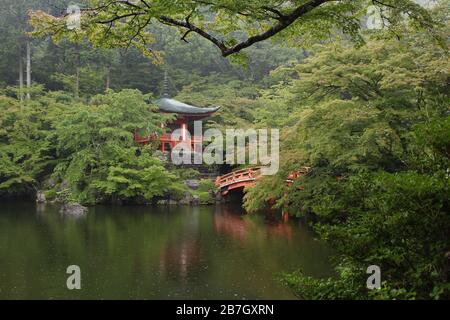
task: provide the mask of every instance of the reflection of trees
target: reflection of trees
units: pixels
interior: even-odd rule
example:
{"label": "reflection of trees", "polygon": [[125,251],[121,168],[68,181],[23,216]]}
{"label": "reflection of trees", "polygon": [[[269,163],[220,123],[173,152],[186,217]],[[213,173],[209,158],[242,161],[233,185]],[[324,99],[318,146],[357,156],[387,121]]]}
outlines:
{"label": "reflection of trees", "polygon": [[127,298],[139,291],[156,292],[158,288],[154,278],[154,271],[171,234],[179,234],[184,226],[184,217],[166,209],[161,212],[154,208],[140,207],[98,206],[90,209],[89,213],[79,219],[60,214],[58,206],[50,204],[42,205],[13,203],[10,209],[0,204],[0,297],[13,297],[20,298],[29,297],[46,299],[50,296],[61,298],[70,297],[73,293],[61,286],[51,285],[57,283],[65,284],[66,278],[65,268],[71,264],[77,264],[82,268],[86,283],[86,287],[81,296],[85,298],[99,297],[106,298]]}

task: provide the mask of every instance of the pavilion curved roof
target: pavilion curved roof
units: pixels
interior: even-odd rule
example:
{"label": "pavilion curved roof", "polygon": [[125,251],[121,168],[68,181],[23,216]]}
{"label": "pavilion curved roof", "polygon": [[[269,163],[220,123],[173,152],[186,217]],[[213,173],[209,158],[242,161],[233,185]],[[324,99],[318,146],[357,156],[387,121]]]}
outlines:
{"label": "pavilion curved roof", "polygon": [[174,113],[187,115],[191,114],[192,115],[206,115],[211,114],[219,110],[220,108],[219,106],[215,107],[202,108],[193,106],[173,99],[164,97],[164,98],[159,99],[154,103],[159,106],[160,111],[168,113]]}

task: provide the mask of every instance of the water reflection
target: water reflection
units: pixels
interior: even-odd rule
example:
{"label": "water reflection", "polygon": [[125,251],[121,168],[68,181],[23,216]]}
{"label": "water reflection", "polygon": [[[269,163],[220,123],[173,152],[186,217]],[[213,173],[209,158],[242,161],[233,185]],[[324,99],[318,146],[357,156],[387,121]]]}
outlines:
{"label": "water reflection", "polygon": [[248,229],[253,222],[248,219],[244,219],[242,215],[236,212],[232,213],[231,209],[225,206],[217,206],[214,217],[214,229],[216,233],[228,236],[236,240],[243,242],[245,241],[248,233]]}
{"label": "water reflection", "polygon": [[[300,268],[307,274],[318,276],[329,274],[328,250],[295,220],[284,222],[280,213],[245,215],[241,209],[228,206],[208,207],[134,207],[100,206],[90,209],[87,215],[76,219],[60,214],[57,206],[29,203],[1,203],[0,208],[0,299],[47,299],[51,298],[88,299],[163,299],[167,298],[194,299],[270,299],[295,298],[292,294],[275,280],[276,273],[283,271],[292,271]],[[65,289],[67,265],[78,264],[82,269],[83,290],[76,292]]]}
{"label": "water reflection", "polygon": [[[249,233],[258,232],[259,236],[276,237],[284,238],[288,240],[292,240],[292,226],[285,217],[276,211],[265,212],[265,216],[254,216],[244,215],[244,213],[238,214],[234,211],[232,207],[222,206],[216,207],[216,213],[214,217],[214,227],[217,233],[229,236],[236,240],[245,242],[248,237]],[[257,223],[259,222],[254,220],[262,217],[264,217],[264,223]],[[262,224],[263,228],[257,227]]]}
{"label": "water reflection", "polygon": [[168,277],[185,282],[187,280],[190,273],[197,272],[201,259],[201,248],[199,234],[199,215],[198,208],[192,208],[192,213],[189,214],[189,219],[184,222],[183,227],[177,235],[169,239],[165,245],[160,261],[160,270],[162,275]]}

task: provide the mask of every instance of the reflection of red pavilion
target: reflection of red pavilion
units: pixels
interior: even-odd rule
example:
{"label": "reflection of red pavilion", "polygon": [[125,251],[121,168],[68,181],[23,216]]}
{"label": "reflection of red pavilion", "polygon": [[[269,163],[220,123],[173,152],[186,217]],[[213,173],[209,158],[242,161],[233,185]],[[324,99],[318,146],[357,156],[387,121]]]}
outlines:
{"label": "reflection of red pavilion", "polygon": [[[159,136],[153,135],[146,137],[139,136],[136,130],[135,133],[134,141],[143,145],[155,140],[159,140],[161,144],[161,151],[171,151],[178,144],[182,142],[194,150],[194,145],[198,144],[201,146],[203,139],[202,135],[198,136],[194,136],[193,133],[194,121],[202,120],[210,116],[220,109],[220,107],[199,108],[170,98],[168,92],[168,85],[167,74],[166,76],[164,86],[164,93],[163,97],[154,102],[159,108],[159,112],[164,113],[176,114],[176,119],[172,122],[166,125],[170,132]],[[172,137],[172,133],[179,128],[179,137]]]}
{"label": "reflection of red pavilion", "polygon": [[186,279],[189,271],[199,266],[200,262],[200,257],[201,255],[199,242],[193,239],[177,239],[176,241],[172,241],[168,243],[160,259],[160,269],[163,273],[179,277],[182,279]]}
{"label": "reflection of red pavilion", "polygon": [[198,212],[194,209],[190,215],[185,217],[185,221],[181,230],[180,230],[172,237],[168,239],[161,254],[159,261],[160,263],[160,272],[168,277],[183,280],[188,279],[188,273],[197,272],[201,265],[201,255],[202,257],[201,243],[198,237],[199,227]]}

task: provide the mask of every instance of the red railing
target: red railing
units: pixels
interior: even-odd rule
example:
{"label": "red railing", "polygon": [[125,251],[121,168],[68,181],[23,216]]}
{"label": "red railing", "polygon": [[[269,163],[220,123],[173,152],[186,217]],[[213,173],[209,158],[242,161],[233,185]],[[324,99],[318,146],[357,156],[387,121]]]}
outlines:
{"label": "red railing", "polygon": [[134,134],[134,142],[141,144],[147,144],[153,141],[158,141],[162,143],[164,149],[165,144],[169,144],[171,149],[172,149],[179,143],[183,142],[189,145],[193,148],[194,144],[203,144],[203,136],[187,136],[185,142],[180,138],[179,140],[173,139],[171,134],[165,134],[159,135],[155,133],[147,136],[140,136],[136,131]]}
{"label": "red railing", "polygon": [[299,170],[294,171],[289,174],[287,180],[286,178],[286,183],[288,186],[292,185],[294,181],[300,177],[305,175],[308,174],[311,169],[310,167],[304,167]]}
{"label": "red railing", "polygon": [[[254,185],[256,181],[261,175],[261,167],[252,167],[254,168],[241,169],[222,176],[217,177],[215,183],[217,187],[221,190],[223,195],[226,195],[230,190],[239,188],[243,188],[249,186]],[[304,167],[299,170],[294,171],[289,174],[286,180],[286,185],[291,186],[295,180],[302,176],[306,175],[310,171],[310,167]]]}
{"label": "red railing", "polygon": [[251,168],[238,170],[222,176],[217,177],[215,182],[217,187],[221,189],[226,189],[226,191],[233,189],[247,186],[253,184],[256,179],[260,176],[260,167],[255,167]]}
{"label": "red railing", "polygon": [[[178,144],[178,143],[182,142],[181,138],[178,140],[172,138],[171,135],[172,134],[164,134],[160,136],[156,136],[156,140],[158,140],[158,139],[162,142],[174,143]],[[185,142],[198,143],[203,143],[203,137],[201,136],[187,136]]]}

